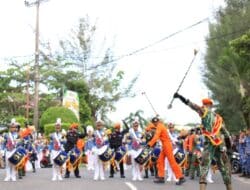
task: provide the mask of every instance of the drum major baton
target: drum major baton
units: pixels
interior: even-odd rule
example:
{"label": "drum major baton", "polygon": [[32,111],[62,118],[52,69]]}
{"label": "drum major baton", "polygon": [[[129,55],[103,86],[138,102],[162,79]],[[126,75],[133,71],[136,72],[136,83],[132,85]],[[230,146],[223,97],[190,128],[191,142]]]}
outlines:
{"label": "drum major baton", "polygon": [[[195,59],[198,52],[195,48],[194,51],[194,56],[187,70],[184,75],[184,76],[177,89],[176,92],[177,93],[180,89],[188,73],[189,72],[192,65]],[[173,100],[174,102],[174,97],[173,97],[169,105],[168,104],[168,109],[171,109],[172,108]]]}

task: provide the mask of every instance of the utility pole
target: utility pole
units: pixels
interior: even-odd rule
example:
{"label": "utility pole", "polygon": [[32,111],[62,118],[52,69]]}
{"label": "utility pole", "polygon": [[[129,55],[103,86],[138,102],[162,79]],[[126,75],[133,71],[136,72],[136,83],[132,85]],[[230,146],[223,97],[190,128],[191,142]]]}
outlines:
{"label": "utility pole", "polygon": [[27,82],[26,80],[27,84],[26,89],[26,117],[28,123],[29,120],[29,110],[30,106],[29,95],[29,82],[30,72],[30,68],[28,64],[27,69],[26,78]]}
{"label": "utility pole", "polygon": [[35,39],[35,55],[34,74],[34,80],[35,84],[34,97],[34,112],[33,123],[36,129],[38,130],[39,128],[39,91],[39,84],[40,80],[39,71],[39,11],[40,3],[47,0],[37,0],[30,2],[26,0],[24,1],[25,5],[25,6],[29,7],[36,6],[36,20]]}

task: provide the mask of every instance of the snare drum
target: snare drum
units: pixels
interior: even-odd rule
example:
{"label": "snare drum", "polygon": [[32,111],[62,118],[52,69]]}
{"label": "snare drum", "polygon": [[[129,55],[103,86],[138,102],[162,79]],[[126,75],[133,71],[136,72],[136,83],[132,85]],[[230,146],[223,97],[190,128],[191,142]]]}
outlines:
{"label": "snare drum", "polygon": [[115,159],[118,163],[119,162],[122,160],[126,153],[126,148],[121,146],[122,147],[119,147],[117,151],[115,153]]}
{"label": "snare drum", "polygon": [[9,162],[14,165],[18,165],[22,160],[25,156],[26,154],[26,150],[24,148],[20,147],[19,146],[16,150],[15,148],[15,151],[13,151],[12,155],[8,158]]}
{"label": "snare drum", "polygon": [[81,155],[81,153],[79,149],[78,148],[74,148],[71,152],[69,156],[69,159],[70,163],[74,165],[77,160],[79,160],[79,159]]}
{"label": "snare drum", "polygon": [[151,160],[152,162],[156,162],[157,161],[161,151],[161,148],[157,147],[154,147],[154,148],[151,155]]}
{"label": "snare drum", "polygon": [[144,147],[135,158],[134,160],[139,164],[142,165],[146,163],[149,159],[152,153],[152,148]]}
{"label": "snare drum", "polygon": [[67,161],[68,157],[67,153],[64,151],[60,151],[60,152],[56,154],[55,158],[53,160],[56,165],[61,166]]}
{"label": "snare drum", "polygon": [[113,150],[107,145],[105,145],[100,148],[98,150],[99,159],[104,162],[111,160],[111,159],[114,155],[114,150]]}
{"label": "snare drum", "polygon": [[182,165],[186,158],[184,151],[181,150],[177,148],[176,149],[175,148],[173,152],[176,162],[180,165]]}

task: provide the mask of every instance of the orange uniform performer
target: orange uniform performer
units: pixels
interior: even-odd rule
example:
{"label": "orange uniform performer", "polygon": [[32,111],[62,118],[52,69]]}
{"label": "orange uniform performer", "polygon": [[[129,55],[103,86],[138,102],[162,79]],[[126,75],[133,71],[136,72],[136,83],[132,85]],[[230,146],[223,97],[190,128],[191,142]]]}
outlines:
{"label": "orange uniform performer", "polygon": [[156,128],[155,134],[154,135],[152,139],[148,142],[148,146],[153,147],[158,140],[160,140],[162,144],[162,150],[157,161],[158,175],[158,179],[153,182],[157,183],[164,183],[165,181],[164,177],[165,175],[165,158],[167,157],[168,160],[177,180],[176,185],[180,185],[185,182],[180,166],[177,163],[175,159],[173,154],[173,150],[171,140],[168,134],[167,129],[163,123],[156,117],[154,117],[151,124],[149,124],[148,129],[152,127],[152,128]]}

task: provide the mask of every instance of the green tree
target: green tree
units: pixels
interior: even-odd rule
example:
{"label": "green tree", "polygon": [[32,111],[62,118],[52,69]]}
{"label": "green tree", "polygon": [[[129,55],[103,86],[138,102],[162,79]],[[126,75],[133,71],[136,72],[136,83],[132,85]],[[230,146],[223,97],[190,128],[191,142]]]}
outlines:
{"label": "green tree", "polygon": [[26,89],[25,73],[26,73],[24,69],[20,68],[18,68],[19,66],[16,62],[12,61],[10,64],[9,68],[5,71],[0,71],[0,101],[1,105],[0,114],[0,118],[1,122],[5,122],[9,121],[12,117],[19,115],[21,115],[25,116],[26,93],[25,89]]}
{"label": "green tree", "polygon": [[228,127],[232,131],[238,131],[246,126],[247,124],[242,111],[242,98],[241,94],[242,80],[248,71],[240,69],[239,64],[243,59],[235,54],[230,46],[230,41],[239,37],[246,32],[249,27],[246,27],[250,21],[250,2],[245,0],[226,0],[226,7],[219,10],[216,15],[216,23],[211,23],[209,29],[210,32],[207,38],[207,52],[205,58],[205,62],[203,70],[205,83],[212,93],[212,98],[217,102],[216,108],[223,116]]}
{"label": "green tree", "polygon": [[238,59],[239,60],[236,65],[238,70],[241,74],[240,79],[240,92],[242,100],[241,103],[241,107],[243,114],[243,116],[246,122],[248,127],[250,127],[250,62],[249,64],[250,56],[250,31],[247,32],[247,33],[236,39],[230,42],[233,52],[235,52]]}
{"label": "green tree", "polygon": [[80,18],[78,27],[73,29],[69,38],[60,41],[60,49],[55,53],[48,52],[43,54],[44,59],[47,64],[44,68],[44,81],[50,80],[49,81],[50,88],[60,93],[63,84],[68,90],[73,90],[67,82],[65,82],[65,77],[68,80],[78,82],[82,81],[86,85],[85,92],[81,91],[79,87],[74,90],[83,93],[81,100],[85,99],[86,103],[84,107],[88,106],[91,112],[91,116],[93,120],[100,118],[107,120],[107,116],[108,112],[115,110],[114,103],[125,97],[133,96],[132,88],[137,79],[137,75],[125,86],[122,84],[124,75],[124,71],[116,71],[117,62],[112,59],[112,52],[110,47],[105,48],[105,42],[103,43],[103,47],[99,50],[94,42],[96,30],[96,25],[91,25],[88,17],[84,18]]}

